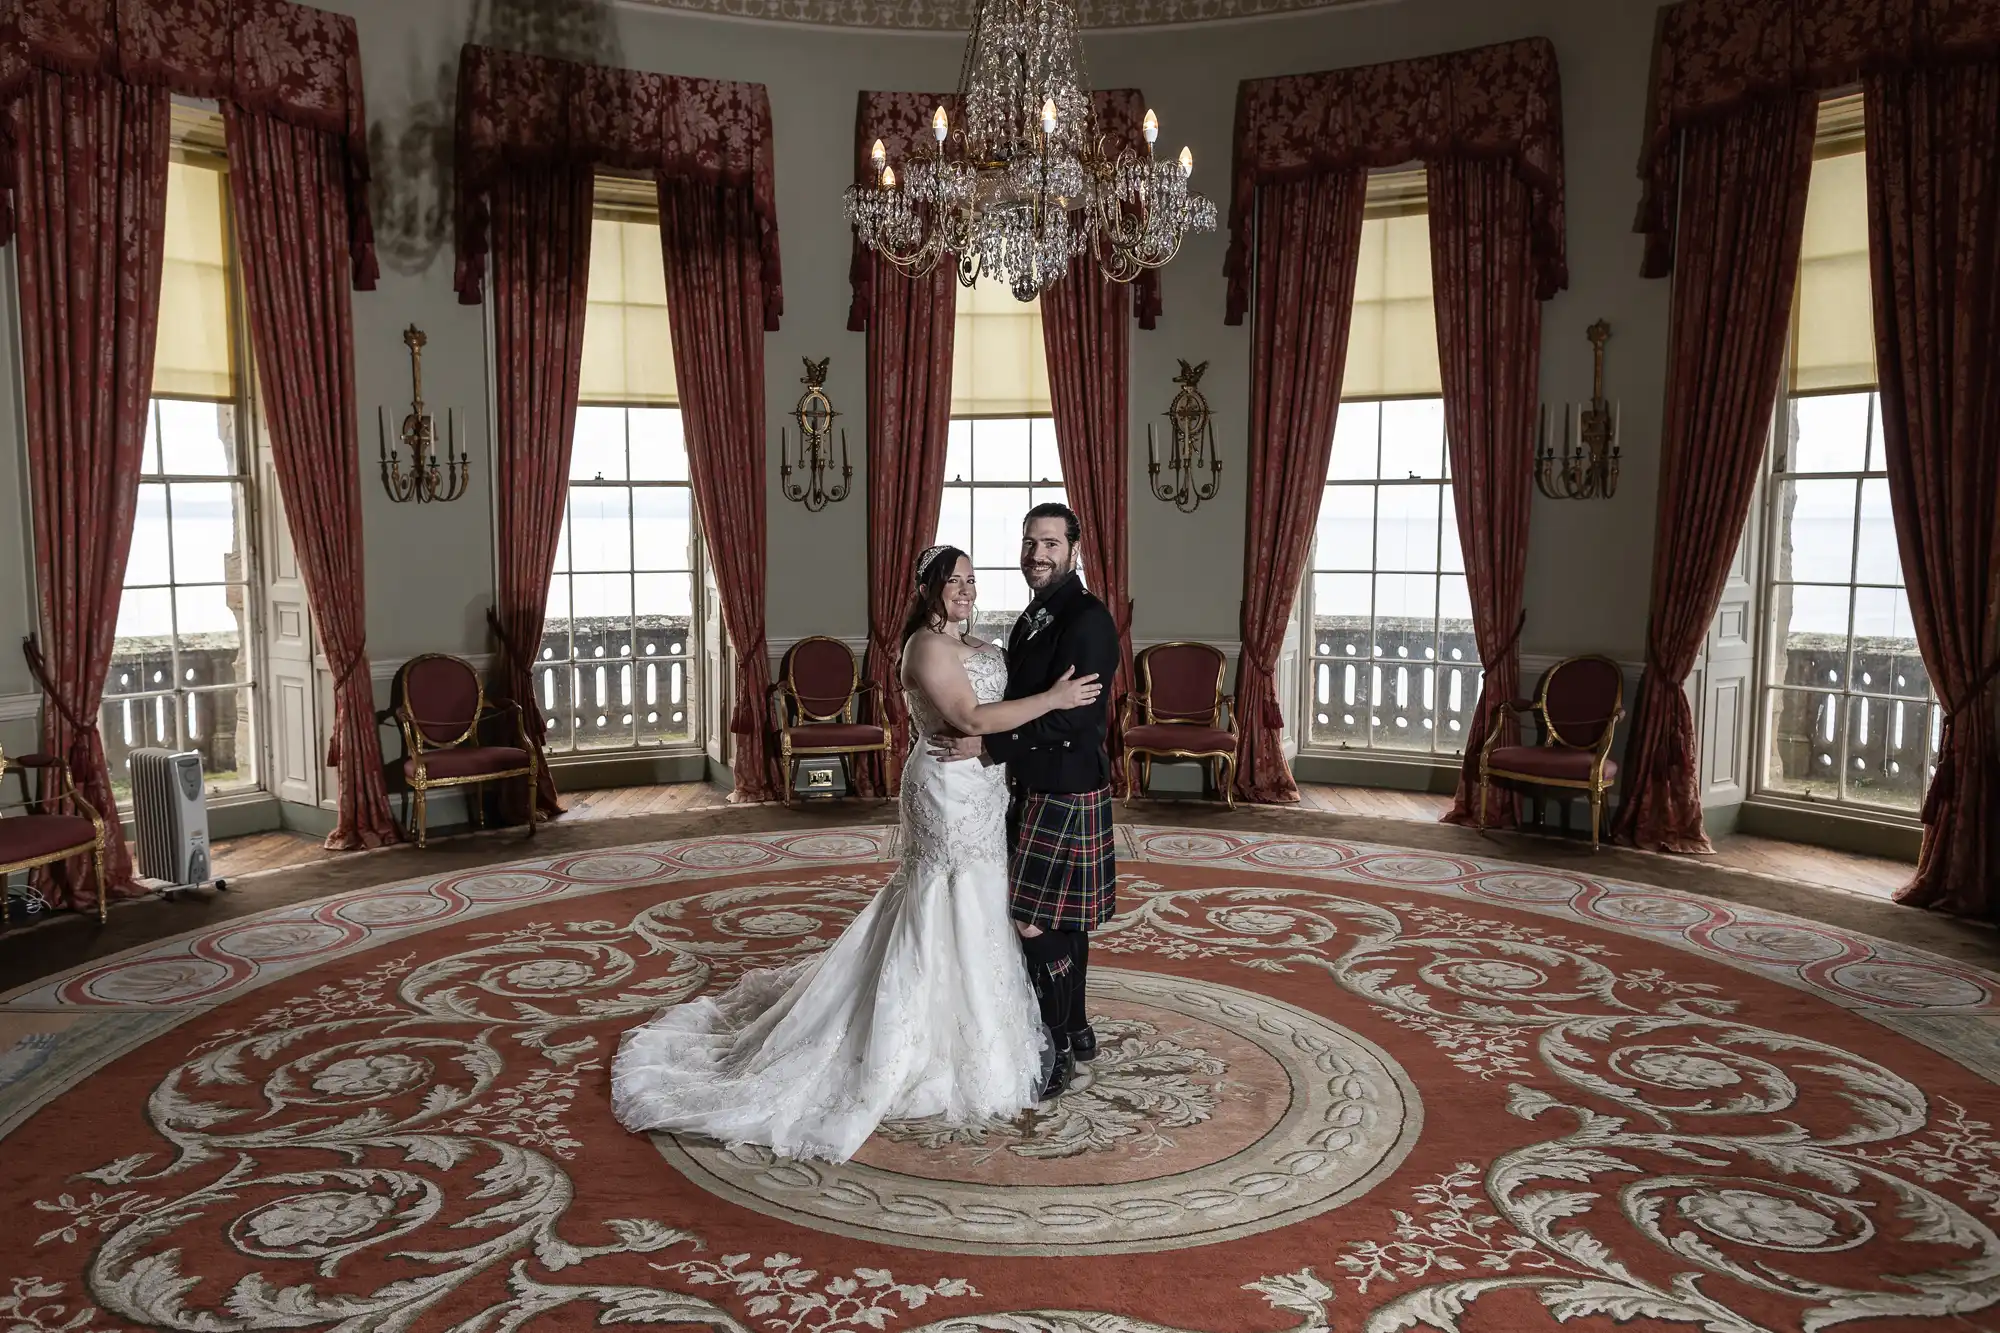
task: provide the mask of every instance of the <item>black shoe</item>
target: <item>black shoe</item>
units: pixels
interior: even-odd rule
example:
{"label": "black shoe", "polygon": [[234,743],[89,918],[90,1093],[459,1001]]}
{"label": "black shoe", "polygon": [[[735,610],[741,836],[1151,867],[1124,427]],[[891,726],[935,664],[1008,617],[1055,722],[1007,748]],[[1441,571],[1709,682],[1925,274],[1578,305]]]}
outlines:
{"label": "black shoe", "polygon": [[1037,1102],[1046,1102],[1054,1099],[1069,1087],[1073,1077],[1075,1068],[1071,1052],[1068,1048],[1056,1048],[1044,1053],[1042,1082],[1037,1093]]}
{"label": "black shoe", "polygon": [[1071,1032],[1068,1037],[1073,1060],[1077,1063],[1087,1063],[1096,1059],[1098,1054],[1097,1038],[1093,1028],[1088,1023],[1080,1029]]}

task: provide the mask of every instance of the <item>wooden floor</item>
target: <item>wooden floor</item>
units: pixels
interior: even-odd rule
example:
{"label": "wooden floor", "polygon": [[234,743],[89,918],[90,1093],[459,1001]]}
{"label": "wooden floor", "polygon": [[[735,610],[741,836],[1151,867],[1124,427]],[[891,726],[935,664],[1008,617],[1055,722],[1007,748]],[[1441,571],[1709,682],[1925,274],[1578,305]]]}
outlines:
{"label": "wooden floor", "polygon": [[[1791,881],[1887,899],[1910,878],[1913,867],[1904,863],[1737,834],[1720,840],[1711,863]],[[705,783],[684,783],[565,794],[564,823],[589,822],[636,816],[725,808],[724,792]],[[1332,814],[1434,823],[1450,806],[1450,798],[1430,794],[1354,787],[1308,786],[1301,789],[1302,806]],[[219,841],[214,848],[216,874],[227,878],[303,864],[333,856],[314,840],[287,831]]]}

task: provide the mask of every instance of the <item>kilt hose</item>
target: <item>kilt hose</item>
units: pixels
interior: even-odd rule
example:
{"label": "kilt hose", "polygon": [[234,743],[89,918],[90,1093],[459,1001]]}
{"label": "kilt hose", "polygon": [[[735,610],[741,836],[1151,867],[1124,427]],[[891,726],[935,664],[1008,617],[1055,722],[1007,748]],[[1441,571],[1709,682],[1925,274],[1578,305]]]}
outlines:
{"label": "kilt hose", "polygon": [[1088,931],[1108,921],[1115,913],[1116,866],[1110,788],[1078,794],[1016,791],[1008,809],[1010,909],[1013,920],[1035,924],[1045,930]]}

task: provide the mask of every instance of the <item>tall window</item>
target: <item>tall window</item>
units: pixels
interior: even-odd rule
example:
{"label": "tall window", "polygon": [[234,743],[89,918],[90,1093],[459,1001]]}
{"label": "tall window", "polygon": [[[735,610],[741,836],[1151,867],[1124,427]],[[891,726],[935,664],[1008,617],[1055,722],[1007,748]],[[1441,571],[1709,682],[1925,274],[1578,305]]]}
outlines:
{"label": "tall window", "polygon": [[256,570],[251,538],[253,456],[239,347],[241,334],[230,251],[227,183],[217,127],[212,144],[178,133],[168,171],[161,306],[135,521],[100,723],[115,790],[122,801],[130,792],[126,758],[135,747],[199,751],[211,794],[249,789],[260,785],[256,682]]}
{"label": "tall window", "polygon": [[937,541],[965,549],[973,561],[979,582],[975,635],[1004,642],[1030,595],[1019,570],[1022,518],[1030,507],[1048,501],[1067,503],[1051,412],[1039,300],[1019,303],[1003,285],[983,279],[973,289],[959,289],[955,327],[952,413]]}
{"label": "tall window", "polygon": [[669,333],[661,238],[649,188],[600,178],[593,229],[580,397],[564,523],[558,544],[535,678],[551,752],[600,752],[687,745],[697,742],[696,528]]}
{"label": "tall window", "polygon": [[1770,455],[1765,596],[1767,619],[1763,666],[1765,739],[1760,787],[1767,793],[1907,812],[1919,809],[1934,763],[1942,717],[1914,637],[1889,499],[1874,355],[1863,146],[1858,97],[1824,105],[1809,194],[1785,395]]}
{"label": "tall window", "polygon": [[1453,504],[1442,407],[1423,175],[1420,169],[1371,178],[1342,396],[1306,586],[1308,745],[1320,747],[1442,754],[1459,752],[1482,679]]}

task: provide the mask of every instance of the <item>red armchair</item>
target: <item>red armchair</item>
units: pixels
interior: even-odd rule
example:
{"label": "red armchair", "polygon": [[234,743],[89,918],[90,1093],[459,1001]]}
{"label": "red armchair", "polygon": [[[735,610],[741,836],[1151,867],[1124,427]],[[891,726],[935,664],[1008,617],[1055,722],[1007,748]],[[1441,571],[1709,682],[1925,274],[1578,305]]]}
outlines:
{"label": "red armchair", "polygon": [[[516,702],[487,705],[478,673],[464,660],[444,654],[423,654],[406,661],[395,676],[393,710],[404,742],[404,774],[412,795],[408,819],[412,838],[420,848],[427,844],[427,795],[432,790],[514,780],[524,782],[529,835],[533,834],[538,752],[527,735],[524,714]],[[512,744],[481,744],[481,723],[510,713],[514,718]],[[474,826],[484,827],[484,809],[476,793],[467,793]]]}
{"label": "red armchair", "polygon": [[[891,733],[877,721],[862,721],[861,703],[875,694],[875,687],[861,682],[857,660],[847,645],[836,639],[816,636],[800,640],[783,657],[779,681],[771,687],[771,715],[778,738],[784,773],[783,801],[793,804],[796,760],[806,757],[837,756],[847,768],[851,785],[853,756],[888,751]],[[868,710],[879,720],[880,707]]]}
{"label": "red armchair", "polygon": [[1509,711],[1534,715],[1540,727],[1540,745],[1501,746],[1497,716],[1481,752],[1478,827],[1486,827],[1487,795],[1492,781],[1524,786],[1553,787],[1585,791],[1590,801],[1592,849],[1599,847],[1604,797],[1615,783],[1619,765],[1608,756],[1618,721],[1623,717],[1623,670],[1609,658],[1582,655],[1559,662],[1542,675],[1535,701],[1517,700],[1499,705]]}
{"label": "red armchair", "polygon": [[[24,809],[26,813],[0,818],[0,925],[7,924],[8,910],[4,882],[7,875],[86,854],[91,854],[100,924],[106,920],[105,864],[106,825],[103,818],[85,799],[70,779],[60,758],[33,753],[11,762],[18,774],[22,792],[22,801],[0,805],[0,809]],[[80,813],[72,815],[53,813],[56,803],[66,799]],[[35,789],[31,793],[26,772],[37,770]],[[0,752],[0,778],[4,778],[9,762]]]}
{"label": "red armchair", "polygon": [[1159,759],[1199,761],[1212,775],[1227,805],[1233,807],[1233,776],[1238,754],[1238,730],[1233,716],[1234,700],[1221,689],[1227,661],[1220,649],[1199,642],[1178,642],[1155,645],[1142,651],[1135,662],[1140,688],[1127,702],[1123,733],[1129,791],[1136,795],[1150,783],[1152,761]]}

